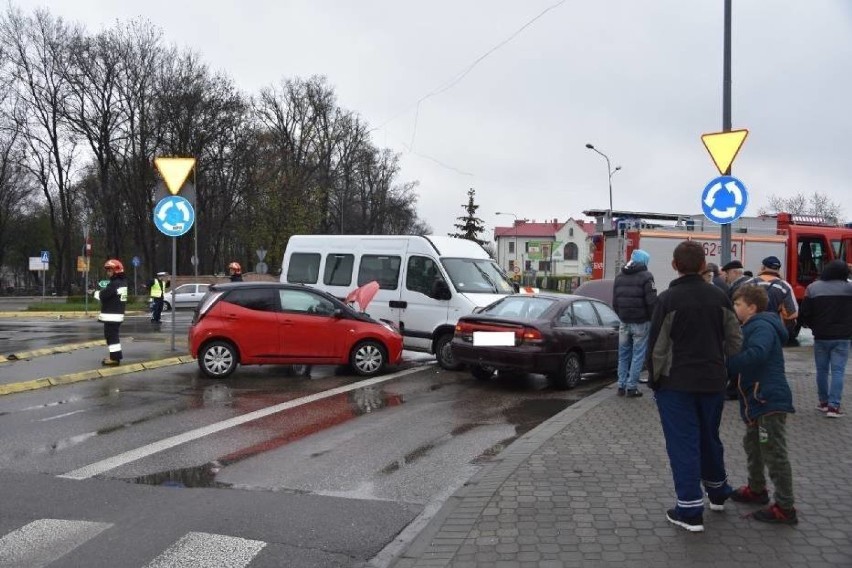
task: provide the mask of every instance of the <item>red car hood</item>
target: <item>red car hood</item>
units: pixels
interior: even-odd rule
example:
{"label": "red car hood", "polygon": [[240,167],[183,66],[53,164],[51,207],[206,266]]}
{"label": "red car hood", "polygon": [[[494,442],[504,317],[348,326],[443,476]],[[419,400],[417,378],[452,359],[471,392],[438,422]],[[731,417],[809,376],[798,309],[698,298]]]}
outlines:
{"label": "red car hood", "polygon": [[345,299],[347,303],[357,302],[360,312],[366,312],[368,306],[378,291],[380,287],[378,282],[374,280],[365,284],[349,293]]}

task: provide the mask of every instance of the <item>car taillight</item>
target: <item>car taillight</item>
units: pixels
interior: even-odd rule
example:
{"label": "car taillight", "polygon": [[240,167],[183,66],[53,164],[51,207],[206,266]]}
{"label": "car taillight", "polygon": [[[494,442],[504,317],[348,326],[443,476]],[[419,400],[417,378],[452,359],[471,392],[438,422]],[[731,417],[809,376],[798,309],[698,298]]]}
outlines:
{"label": "car taillight", "polygon": [[539,344],[543,343],[544,339],[541,333],[538,329],[532,328],[523,328],[520,333],[520,337],[519,338],[521,343]]}
{"label": "car taillight", "polygon": [[458,322],[455,328],[455,333],[460,336],[465,335],[471,335],[473,331],[473,326],[470,324],[462,322]]}

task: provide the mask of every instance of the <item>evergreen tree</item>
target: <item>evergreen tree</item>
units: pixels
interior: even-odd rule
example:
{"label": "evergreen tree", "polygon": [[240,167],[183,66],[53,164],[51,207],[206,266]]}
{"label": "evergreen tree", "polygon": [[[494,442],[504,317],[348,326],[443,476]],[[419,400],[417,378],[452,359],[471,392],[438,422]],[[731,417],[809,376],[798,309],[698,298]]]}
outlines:
{"label": "evergreen tree", "polygon": [[475,190],[471,187],[468,191],[468,203],[461,206],[465,209],[467,214],[456,218],[459,222],[453,225],[459,231],[449,235],[457,238],[461,238],[474,241],[482,246],[488,242],[477,237],[485,231],[484,221],[476,216],[476,211],[480,206],[474,203]]}

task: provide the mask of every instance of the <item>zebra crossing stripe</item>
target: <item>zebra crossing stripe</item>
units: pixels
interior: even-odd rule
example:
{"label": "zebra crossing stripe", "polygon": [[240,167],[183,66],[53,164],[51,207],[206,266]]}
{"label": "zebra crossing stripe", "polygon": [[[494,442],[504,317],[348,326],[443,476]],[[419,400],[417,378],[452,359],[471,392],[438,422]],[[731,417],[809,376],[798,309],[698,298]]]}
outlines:
{"label": "zebra crossing stripe", "polygon": [[0,568],[19,568],[25,566],[29,568],[41,568],[47,566],[112,526],[112,523],[104,523],[74,520],[46,519],[38,519],[0,538]]}
{"label": "zebra crossing stripe", "polygon": [[222,535],[198,532],[189,532],[178,541],[144,567],[147,568],[242,568],[248,565],[261,550],[266,546],[266,542]]}

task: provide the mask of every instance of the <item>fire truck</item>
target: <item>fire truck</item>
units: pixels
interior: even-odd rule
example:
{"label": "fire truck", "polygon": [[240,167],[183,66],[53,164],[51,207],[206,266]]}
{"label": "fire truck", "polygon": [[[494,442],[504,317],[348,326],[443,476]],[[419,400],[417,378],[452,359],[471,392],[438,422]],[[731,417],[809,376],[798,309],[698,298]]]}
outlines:
{"label": "fire truck", "polygon": [[[780,213],[755,217],[742,217],[733,223],[731,231],[730,260],[740,260],[746,269],[758,274],[762,258],[775,255],[782,261],[781,276],[792,285],[797,300],[801,301],[808,285],[819,277],[825,264],[832,260],[841,259],[852,265],[852,225],[840,225],[817,217]],[[721,265],[721,228],[701,215],[666,214],[616,211],[610,216],[608,210],[591,210],[583,213],[597,219],[599,230],[593,237],[593,256],[592,279],[613,278],[630,257],[633,250],[639,247],[650,254],[649,270],[654,274],[657,290],[665,290],[677,274],[671,266],[672,254],[676,245],[684,240],[698,241],[704,247],[707,261]]]}

